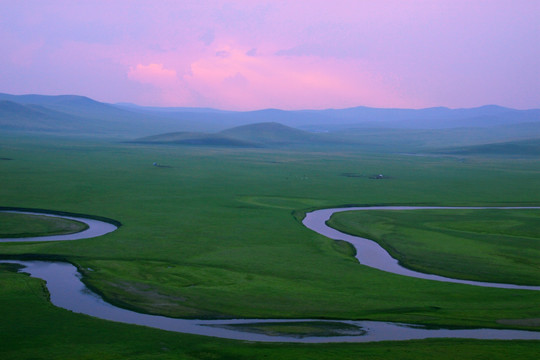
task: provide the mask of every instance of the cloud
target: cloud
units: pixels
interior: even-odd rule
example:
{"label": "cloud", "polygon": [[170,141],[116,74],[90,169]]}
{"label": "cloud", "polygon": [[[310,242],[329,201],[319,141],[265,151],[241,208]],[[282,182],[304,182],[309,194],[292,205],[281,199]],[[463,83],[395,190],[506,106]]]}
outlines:
{"label": "cloud", "polygon": [[230,56],[230,53],[228,51],[222,50],[220,51],[218,51],[214,54],[218,57],[222,58],[226,58]]}
{"label": "cloud", "polygon": [[359,58],[364,56],[365,51],[360,46],[351,44],[335,44],[329,43],[325,44],[309,43],[304,43],[287,49],[283,49],[276,52],[276,56],[312,56],[323,57],[346,58]]}
{"label": "cloud", "polygon": [[232,43],[220,48],[226,48],[228,56],[224,57],[215,56],[215,53],[209,53],[192,62],[191,71],[184,76],[182,82],[194,93],[204,94],[206,103],[200,106],[210,106],[229,109],[246,110],[274,107],[287,109],[302,108],[321,108],[336,107],[337,102],[342,107],[364,104],[382,105],[390,97],[401,106],[402,99],[383,81],[372,74],[363,66],[353,59],[326,58],[302,56],[298,57],[278,56],[274,55],[275,51],[263,51],[259,56],[250,56],[251,48]]}
{"label": "cloud", "polygon": [[223,84],[227,86],[236,87],[246,87],[249,83],[248,79],[245,76],[238,72],[233,76],[226,77],[223,81]]}
{"label": "cloud", "polygon": [[199,37],[200,42],[201,41],[207,46],[211,45],[215,38],[215,34],[213,30],[209,30],[211,31],[208,31]]}
{"label": "cloud", "polygon": [[367,45],[370,42],[365,33],[361,30],[360,25],[341,22],[338,23],[325,21],[323,22],[316,22],[304,28],[301,33],[296,38],[292,38],[292,46],[284,48],[275,53],[279,56],[315,56],[323,58],[329,58],[331,57],[340,59],[349,58],[364,58],[368,52]]}
{"label": "cloud", "polygon": [[472,2],[467,0],[403,1],[304,0],[290,1],[215,0],[210,7],[205,1],[169,1],[158,4],[149,0],[135,2],[126,0],[92,2],[56,1],[35,1],[28,7],[26,1],[0,1],[1,14],[9,14],[0,20],[0,47],[5,55],[0,58],[0,92],[77,93],[112,102],[127,101],[158,105],[209,106],[233,109],[251,109],[261,107],[303,108],[342,107],[359,105],[397,107],[415,107],[434,106],[468,107],[491,103],[522,108],[539,107],[538,61],[540,48],[538,40],[540,1],[511,2],[507,1]]}
{"label": "cloud", "polygon": [[176,82],[177,78],[177,72],[174,70],[164,68],[163,64],[150,63],[152,64],[146,65],[139,64],[134,67],[130,67],[127,75],[130,80],[138,82],[147,84],[151,84],[159,87]]}

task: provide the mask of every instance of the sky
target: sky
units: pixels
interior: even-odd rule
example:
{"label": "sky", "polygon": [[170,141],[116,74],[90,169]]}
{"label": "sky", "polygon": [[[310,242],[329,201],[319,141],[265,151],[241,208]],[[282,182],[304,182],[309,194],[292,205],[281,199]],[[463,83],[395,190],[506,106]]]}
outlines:
{"label": "sky", "polygon": [[228,110],[347,108],[357,106],[413,108],[444,106],[455,108],[471,107],[493,104],[521,109],[540,108],[540,0],[261,0],[214,1],[62,0],[0,0],[0,92],[15,94],[78,94],[108,103],[127,102],[151,106],[210,107]]}

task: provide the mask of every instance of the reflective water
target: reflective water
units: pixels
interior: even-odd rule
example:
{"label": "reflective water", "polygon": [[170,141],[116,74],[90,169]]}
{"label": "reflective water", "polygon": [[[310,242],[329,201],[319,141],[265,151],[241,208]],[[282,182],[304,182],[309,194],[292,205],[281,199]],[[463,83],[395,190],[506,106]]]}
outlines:
{"label": "reflective water", "polygon": [[389,206],[385,207],[355,207],[326,209],[318,210],[308,213],[302,223],[310,229],[320,234],[335,240],[343,240],[352,244],[355,248],[357,252],[356,258],[359,260],[360,264],[384,271],[411,277],[446,282],[465,284],[477,286],[514,289],[531,290],[540,290],[540,286],[529,286],[508,284],[483,282],[449,278],[441,276],[414,271],[401,266],[396,259],[392,258],[389,253],[374,241],[369,239],[343,233],[326,225],[326,221],[328,221],[332,215],[338,212],[351,211],[366,211],[381,210],[388,211],[405,210],[409,211],[420,210],[477,209],[540,209],[539,207],[418,207]]}
{"label": "reflective water", "polygon": [[117,226],[107,222],[91,219],[79,217],[65,216],[56,215],[45,213],[18,211],[0,211],[3,212],[16,213],[34,215],[63,218],[82,222],[88,225],[87,229],[83,231],[71,234],[33,237],[17,238],[1,238],[0,242],[24,242],[47,241],[53,241],[76,240],[98,237],[116,230]]}
{"label": "reflective water", "polygon": [[[222,327],[227,325],[240,324],[308,322],[313,321],[320,324],[321,320],[299,319],[243,319],[221,320],[192,320],[169,318],[161,316],[143,314],[113,306],[88,289],[80,280],[81,276],[73,265],[61,262],[0,260],[0,262],[17,263],[26,266],[22,271],[46,281],[52,303],[61,308],[107,320],[131,324],[141,325],[171,331],[239,340],[270,342],[291,342],[314,343],[339,342],[364,342],[434,338],[455,338],[521,340],[540,340],[540,332],[513,330],[485,329],[428,329],[421,326],[386,322],[328,320],[333,323],[339,322],[360,327],[366,332],[362,335],[344,336],[301,337],[288,335],[275,336]],[[304,221],[304,225],[321,234],[334,239],[349,241],[356,247],[360,263],[385,271],[432,280],[461,283],[479,286],[488,286],[540,291],[540,287],[487,283],[453,279],[411,271],[402,267],[379,246],[371,240],[345,234],[326,226],[326,222],[334,212],[353,210],[406,210],[429,209],[452,209],[440,207],[357,207],[320,210],[308,213]],[[84,238],[103,235],[117,228],[99,226],[103,230],[84,235]],[[77,237],[68,239],[73,240],[83,238],[80,232]],[[88,223],[88,219],[70,218]],[[454,209],[486,209],[482,207],[475,208],[459,208]],[[58,240],[58,237],[48,237],[48,240]]]}
{"label": "reflective water", "polygon": [[32,276],[46,281],[51,301],[54,305],[77,313],[81,313],[107,320],[156,328],[171,331],[230,339],[267,342],[290,342],[313,343],[344,342],[364,342],[452,337],[457,338],[488,339],[511,339],[540,340],[540,332],[534,332],[514,330],[480,329],[427,329],[420,326],[394,323],[367,321],[349,321],[331,320],[332,323],[340,322],[358,326],[367,332],[363,335],[350,336],[305,337],[301,338],[293,336],[275,336],[219,327],[224,325],[239,324],[249,324],[266,322],[275,323],[280,322],[284,323],[313,321],[320,322],[322,320],[298,319],[294,320],[278,319],[193,320],[178,319],[140,313],[116,307],[106,302],[97,295],[89,290],[80,280],[80,275],[75,267],[68,263],[56,262],[5,260],[0,260],[0,262],[17,263],[26,266],[22,271],[28,273]]}

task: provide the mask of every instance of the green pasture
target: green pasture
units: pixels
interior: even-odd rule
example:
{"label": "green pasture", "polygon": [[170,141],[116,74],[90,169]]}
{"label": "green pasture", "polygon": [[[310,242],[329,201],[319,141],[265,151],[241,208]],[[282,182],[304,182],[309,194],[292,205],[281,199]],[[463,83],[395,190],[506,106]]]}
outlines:
{"label": "green pasture", "polygon": [[432,273],[444,276],[471,280],[531,285],[540,285],[540,210],[425,210],[403,211],[369,211],[345,212],[334,214],[328,224],[347,233],[363,236],[376,241],[388,251],[406,267],[423,272]]}
{"label": "green pasture", "polygon": [[53,217],[21,214],[5,212],[0,212],[0,238],[16,238],[40,236],[59,235],[69,234],[79,232],[88,228],[88,226],[82,222],[66,219]]}
{"label": "green pasture", "polygon": [[[61,242],[0,244],[0,257],[63,258],[79,266],[88,285],[113,303],[139,311],[177,317],[229,318],[233,317],[359,319],[397,321],[440,326],[539,329],[540,303],[539,292],[483,288],[408,278],[363,267],[356,262],[350,246],[324,238],[300,225],[301,211],[349,204],[362,205],[404,204],[453,206],[540,205],[540,161],[535,159],[494,159],[363,154],[355,152],[209,148],[126,144],[103,140],[1,135],[0,156],[14,160],[0,162],[0,206],[45,209],[108,217],[123,223],[118,230],[99,238]],[[516,358],[533,358],[540,342],[443,340],[358,344],[308,345],[250,344],[179,334],[108,322],[58,309],[49,304],[41,282],[9,271],[5,266],[0,269],[2,328],[2,358],[64,358],[68,353],[79,358],[261,358],[359,358],[431,358],[433,353],[451,358],[449,352],[502,358],[502,354]],[[465,225],[451,230],[442,218],[436,225],[445,231],[475,232]],[[523,222],[523,236],[529,240],[532,220]],[[499,276],[519,277],[523,269],[510,269]],[[389,178],[374,180],[368,176],[382,173]],[[482,249],[497,249],[497,244],[484,243]],[[535,283],[533,270],[525,281]],[[471,220],[485,215],[470,213]],[[351,173],[365,175],[356,177],[342,175]],[[153,166],[154,161],[167,167]]]}
{"label": "green pasture", "polygon": [[2,289],[0,300],[1,329],[2,333],[0,353],[5,360],[38,359],[64,359],[68,358],[87,359],[180,359],[229,360],[265,359],[357,359],[432,359],[435,354],[440,359],[472,358],[485,359],[536,359],[540,348],[540,341],[493,341],[450,339],[438,339],[415,341],[356,344],[269,344],[232,341],[170,332],[106,321],[56,308],[49,303],[41,281],[8,271],[8,266],[0,265],[0,282]]}

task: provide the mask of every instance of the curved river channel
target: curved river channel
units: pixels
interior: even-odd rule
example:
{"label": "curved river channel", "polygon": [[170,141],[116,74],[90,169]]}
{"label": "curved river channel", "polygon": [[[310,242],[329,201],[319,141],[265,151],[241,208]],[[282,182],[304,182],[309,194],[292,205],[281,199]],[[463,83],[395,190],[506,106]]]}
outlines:
{"label": "curved river channel", "polygon": [[[454,338],[520,340],[540,340],[540,332],[498,329],[434,329],[416,325],[383,322],[367,321],[301,319],[240,319],[218,320],[186,320],[139,313],[117,307],[106,302],[96,294],[90,291],[81,281],[81,276],[76,267],[68,263],[60,262],[13,260],[0,260],[0,262],[22,264],[24,272],[46,281],[51,301],[55,306],[107,320],[151,327],[171,331],[239,340],[270,342],[293,342],[312,343],[389,341],[434,338]],[[328,227],[325,223],[333,213],[352,210],[407,210],[430,209],[487,209],[483,207],[453,207],[355,207],[318,210],[307,214],[303,222],[305,226],[325,236],[351,242],[357,250],[357,257],[361,264],[394,273],[439,281],[463,283],[470,285],[500,287],[523,290],[540,290],[540,287],[464,281],[415,272],[402,267],[383,250],[378,250],[373,241],[345,234]],[[327,323],[333,326],[340,324],[347,327],[342,330],[337,330],[333,336],[312,336],[270,335],[247,330],[257,324],[298,323],[312,323],[316,324]],[[60,236],[34,238],[14,239],[1,239],[0,241],[39,241],[72,240],[94,237],[98,229],[84,218],[76,217],[65,217],[84,222],[95,229],[91,232],[85,231],[75,234],[71,234],[69,240]],[[105,234],[116,229],[115,225],[107,224],[102,230]],[[496,209],[539,209],[538,207],[530,208],[519,207],[507,208]],[[48,214],[31,213],[41,215],[52,216]]]}
{"label": "curved river channel", "polygon": [[88,218],[71,216],[67,216],[45,213],[21,211],[10,210],[8,211],[0,211],[1,212],[21,214],[45,216],[50,217],[55,217],[77,221],[84,223],[89,227],[82,231],[76,233],[63,235],[42,236],[36,237],[14,238],[4,238],[0,239],[0,242],[25,242],[48,241],[54,241],[77,240],[97,237],[115,231],[118,227],[108,222]]}
{"label": "curved river channel", "polygon": [[352,244],[355,248],[357,252],[356,258],[359,260],[360,264],[384,271],[406,276],[431,280],[464,284],[487,287],[529,290],[540,290],[540,286],[529,286],[473,281],[449,278],[436,275],[428,274],[414,271],[401,266],[396,259],[392,258],[388,252],[373,240],[346,234],[328,226],[326,223],[334,213],[348,211],[404,211],[427,210],[471,210],[502,209],[508,210],[531,209],[540,209],[540,207],[419,207],[397,206],[382,206],[378,207],[356,207],[325,209],[315,211],[308,213],[303,221],[304,226],[322,235],[335,240],[343,240]]}

